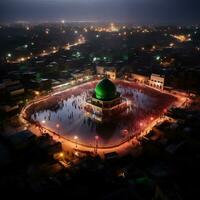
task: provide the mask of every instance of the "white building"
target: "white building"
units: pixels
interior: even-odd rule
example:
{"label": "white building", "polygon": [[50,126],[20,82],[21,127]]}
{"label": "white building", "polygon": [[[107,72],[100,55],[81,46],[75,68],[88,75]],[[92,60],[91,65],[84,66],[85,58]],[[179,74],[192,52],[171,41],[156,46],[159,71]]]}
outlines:
{"label": "white building", "polygon": [[104,75],[105,71],[105,68],[102,66],[96,66],[96,71],[97,75]]}
{"label": "white building", "polygon": [[164,85],[165,77],[161,75],[157,74],[152,74],[149,81],[149,85],[152,87],[162,90],[164,89]]}
{"label": "white building", "polygon": [[131,75],[131,79],[136,82],[144,84],[148,84],[149,80],[149,76],[147,76],[139,74],[132,73]]}
{"label": "white building", "polygon": [[112,80],[116,80],[117,76],[116,71],[116,69],[109,69],[105,71],[105,75],[110,79]]}

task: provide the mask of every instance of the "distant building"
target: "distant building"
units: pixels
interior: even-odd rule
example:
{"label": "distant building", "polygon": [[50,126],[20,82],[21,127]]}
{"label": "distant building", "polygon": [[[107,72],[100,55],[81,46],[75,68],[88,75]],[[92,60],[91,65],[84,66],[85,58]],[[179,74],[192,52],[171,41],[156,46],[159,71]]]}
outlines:
{"label": "distant building", "polygon": [[107,76],[109,79],[114,80],[116,79],[117,75],[116,69],[113,67],[108,67],[98,66],[97,65],[96,70],[97,75]]}
{"label": "distant building", "polygon": [[61,152],[62,150],[62,145],[61,143],[54,140],[53,140],[52,136],[51,136],[47,134],[46,134],[40,137],[39,145],[38,143],[40,151],[45,153],[46,154],[51,155],[49,156],[54,156],[56,154]]}
{"label": "distant building", "polygon": [[104,154],[105,159],[108,160],[119,158],[119,154],[118,156],[117,152],[112,152]]}
{"label": "distant building", "polygon": [[105,72],[105,74],[108,78],[112,80],[116,80],[117,77],[116,70],[115,68],[110,68],[112,69],[107,69]]}
{"label": "distant building", "polygon": [[23,93],[25,92],[23,86],[19,80],[13,80],[7,79],[6,81],[5,79],[1,86],[2,89],[3,87],[8,95],[13,97],[14,96],[25,94]]}
{"label": "distant building", "polygon": [[88,68],[89,69],[86,69],[83,71],[84,75],[89,76],[90,76],[94,73],[93,72],[92,70]]}
{"label": "distant building", "polygon": [[6,113],[14,111],[18,109],[19,109],[19,105],[9,105],[5,104],[7,105],[1,105],[0,107],[0,111],[6,112]]}
{"label": "distant building", "polygon": [[157,183],[155,190],[155,197],[152,199],[168,200],[175,199],[179,200],[183,199],[182,192],[178,189],[177,185],[167,182],[162,182],[158,184]]}
{"label": "distant building", "polygon": [[97,75],[104,75],[105,71],[105,67],[101,66],[96,66],[96,71]]}
{"label": "distant building", "polygon": [[131,79],[136,82],[144,84],[148,84],[149,80],[149,76],[147,76],[139,74],[132,73],[131,75]]}
{"label": "distant building", "polygon": [[34,142],[35,142],[36,137],[33,133],[28,130],[23,130],[25,131],[22,131],[8,137],[8,140],[13,147],[14,148],[20,150],[18,149],[23,149],[27,147]]}
{"label": "distant building", "polygon": [[49,79],[41,79],[39,80],[31,80],[29,84],[29,88],[36,90],[40,90],[39,91],[43,90],[47,90],[51,89],[52,85],[52,81]]}
{"label": "distant building", "polygon": [[149,85],[152,87],[163,90],[164,86],[165,77],[161,75],[157,74],[152,74],[150,78]]}
{"label": "distant building", "polygon": [[71,75],[75,81],[80,82],[82,82],[84,79],[85,75],[82,73],[71,73]]}

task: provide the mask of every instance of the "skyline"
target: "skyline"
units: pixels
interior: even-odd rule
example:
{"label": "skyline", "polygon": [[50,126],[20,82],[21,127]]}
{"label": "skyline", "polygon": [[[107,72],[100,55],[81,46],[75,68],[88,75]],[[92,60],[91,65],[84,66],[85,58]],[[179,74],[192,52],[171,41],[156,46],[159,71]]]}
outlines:
{"label": "skyline", "polygon": [[125,22],[134,24],[138,25],[139,24],[181,24],[185,25],[192,24],[198,24],[200,20],[200,14],[198,11],[200,7],[200,3],[196,0],[177,0],[176,2],[172,0],[106,0],[74,0],[76,1],[68,0],[41,0],[43,1],[36,0],[33,2],[29,0],[11,0],[5,1],[5,0],[0,2],[0,22],[14,22],[18,21],[37,22],[45,22],[43,21],[53,22],[62,20],[69,21],[83,21],[106,22],[112,21],[115,22]]}

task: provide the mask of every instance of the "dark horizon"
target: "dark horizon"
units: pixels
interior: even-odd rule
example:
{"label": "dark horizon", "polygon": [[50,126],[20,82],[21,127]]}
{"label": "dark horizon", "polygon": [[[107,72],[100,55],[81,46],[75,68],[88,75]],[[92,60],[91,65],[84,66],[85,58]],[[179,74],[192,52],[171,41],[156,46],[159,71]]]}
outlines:
{"label": "dark horizon", "polygon": [[0,2],[0,22],[8,22],[10,23],[18,21],[35,22],[54,22],[64,20],[68,22],[73,21],[81,21],[104,22],[122,22],[131,23],[137,25],[145,25],[149,24],[162,25],[179,25],[200,24],[200,11],[199,13],[200,3],[196,0],[176,0],[178,1],[170,0],[113,0],[64,0],[36,0],[33,2],[29,0],[5,0]]}

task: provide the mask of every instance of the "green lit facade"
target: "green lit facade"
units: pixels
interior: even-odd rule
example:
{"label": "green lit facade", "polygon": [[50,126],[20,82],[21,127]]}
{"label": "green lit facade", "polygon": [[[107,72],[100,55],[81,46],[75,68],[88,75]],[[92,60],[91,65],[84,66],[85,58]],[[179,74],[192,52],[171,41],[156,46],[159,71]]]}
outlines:
{"label": "green lit facade", "polygon": [[117,92],[116,87],[113,82],[112,83],[109,79],[105,78],[100,82],[98,83],[95,89],[95,96],[97,99],[106,101],[114,99],[120,96],[121,95]]}
{"label": "green lit facade", "polygon": [[105,78],[99,82],[96,86],[93,94],[91,98],[87,100],[86,104],[85,109],[90,117],[95,119],[99,121],[109,121],[114,116],[123,111],[127,108],[127,103],[126,99],[123,98],[117,90],[115,84],[107,78]]}

